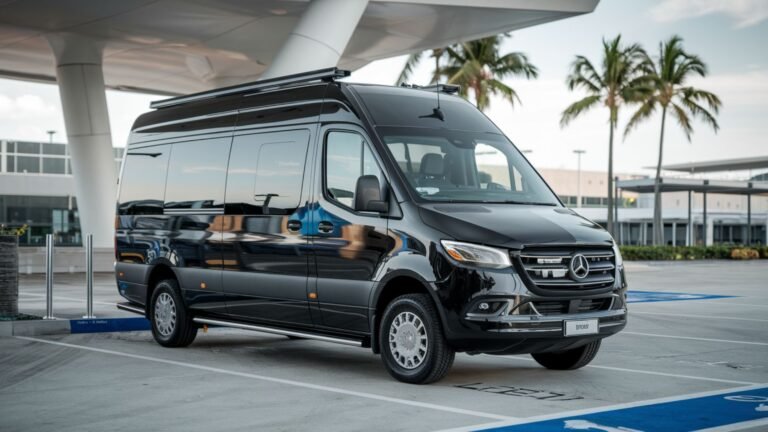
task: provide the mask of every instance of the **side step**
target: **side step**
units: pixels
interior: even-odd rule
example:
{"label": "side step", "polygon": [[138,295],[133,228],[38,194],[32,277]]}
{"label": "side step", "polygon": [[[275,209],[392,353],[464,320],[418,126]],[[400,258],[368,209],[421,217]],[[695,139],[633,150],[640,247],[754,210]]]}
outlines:
{"label": "side step", "polygon": [[348,339],[310,333],[294,330],[290,330],[236,322],[205,318],[196,317],[192,320],[197,323],[202,324],[242,329],[281,335],[322,341],[341,344],[350,346],[363,347],[363,340],[358,340]]}
{"label": "side step", "polygon": [[144,308],[138,305],[132,303],[128,303],[124,302],[125,303],[116,303],[116,305],[117,309],[118,309],[138,314],[144,316],[145,316],[145,312]]}

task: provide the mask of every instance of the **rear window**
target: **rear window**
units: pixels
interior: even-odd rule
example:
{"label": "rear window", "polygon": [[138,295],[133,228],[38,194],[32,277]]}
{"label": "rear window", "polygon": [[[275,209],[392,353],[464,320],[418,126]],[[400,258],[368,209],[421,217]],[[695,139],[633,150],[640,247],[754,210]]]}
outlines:
{"label": "rear window", "polygon": [[124,215],[155,214],[162,214],[167,167],[170,151],[170,144],[133,150],[129,148],[126,153],[122,177],[120,181],[119,214]]}
{"label": "rear window", "polygon": [[439,119],[434,110],[438,105],[438,94],[430,91],[404,88],[368,86],[359,85],[352,88],[358,92],[371,116],[375,125],[384,126],[441,128],[468,131],[501,133],[489,119],[473,106],[460,97],[439,93],[439,105],[443,115],[443,120]]}

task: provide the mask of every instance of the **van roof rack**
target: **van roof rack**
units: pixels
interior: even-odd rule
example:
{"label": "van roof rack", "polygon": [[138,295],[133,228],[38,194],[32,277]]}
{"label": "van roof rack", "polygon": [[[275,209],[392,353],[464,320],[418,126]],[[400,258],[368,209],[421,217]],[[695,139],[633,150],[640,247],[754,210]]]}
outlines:
{"label": "van roof rack", "polygon": [[182,96],[151,102],[150,108],[157,109],[181,105],[202,100],[225,96],[281,87],[287,85],[315,81],[324,81],[329,82],[339,78],[350,76],[350,71],[333,67],[328,68],[256,81]]}
{"label": "van roof rack", "polygon": [[411,88],[428,91],[437,91],[448,94],[457,94],[460,90],[460,86],[451,84],[433,84],[425,86],[421,86],[413,84],[408,84],[404,83],[399,86],[407,88]]}

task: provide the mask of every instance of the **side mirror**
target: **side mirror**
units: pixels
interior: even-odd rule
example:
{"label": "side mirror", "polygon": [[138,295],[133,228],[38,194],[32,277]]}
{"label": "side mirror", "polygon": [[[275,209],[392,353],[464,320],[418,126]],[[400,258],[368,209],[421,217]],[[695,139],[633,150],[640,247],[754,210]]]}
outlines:
{"label": "side mirror", "polygon": [[387,213],[389,209],[388,202],[382,200],[380,184],[378,178],[374,175],[365,175],[358,178],[356,185],[354,204],[355,211],[364,211],[382,213]]}

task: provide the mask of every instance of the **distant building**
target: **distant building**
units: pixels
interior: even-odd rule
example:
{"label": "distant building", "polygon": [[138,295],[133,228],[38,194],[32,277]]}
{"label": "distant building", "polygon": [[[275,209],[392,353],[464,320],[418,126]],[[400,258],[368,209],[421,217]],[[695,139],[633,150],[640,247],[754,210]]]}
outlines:
{"label": "distant building", "polygon": [[[743,244],[747,242],[748,208],[747,195],[707,193],[707,216],[706,231],[704,225],[704,199],[702,193],[693,193],[691,197],[691,218],[692,232],[688,233],[688,192],[664,192],[662,196],[662,209],[665,243],[677,245],[722,243]],[[605,172],[581,171],[582,209],[577,209],[577,170],[549,169],[539,169],[541,174],[564,203],[586,217],[604,225],[607,219],[607,176]],[[617,242],[630,245],[652,244],[653,194],[624,191],[619,188],[618,194]],[[768,195],[752,195],[751,200],[751,243],[756,244],[767,244],[768,206]],[[624,181],[647,179],[649,176],[618,174],[620,186]],[[755,184],[763,183],[768,188],[768,183],[761,181],[766,174],[760,174],[748,179]]]}
{"label": "distant building", "polygon": [[[19,240],[22,246],[39,246],[44,244],[46,234],[54,233],[57,244],[70,246],[81,245],[82,241],[70,158],[67,145],[59,143],[47,143],[24,141],[0,140],[0,224],[11,226],[28,225],[30,230]],[[123,153],[123,148],[113,148],[114,160],[118,170]]]}

